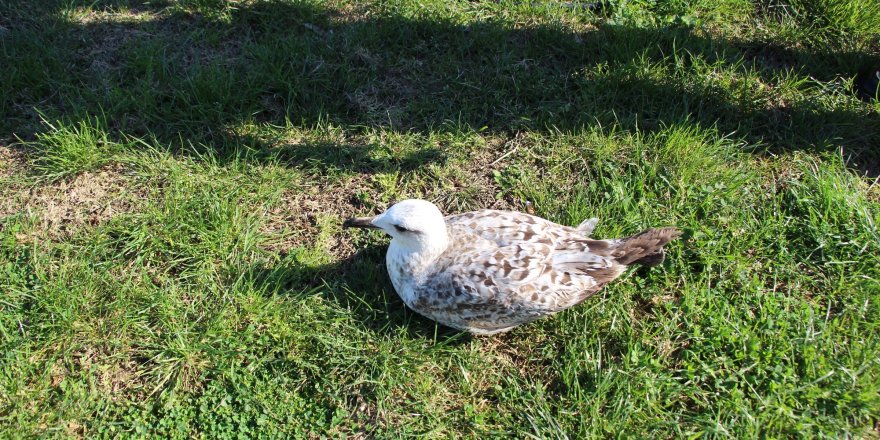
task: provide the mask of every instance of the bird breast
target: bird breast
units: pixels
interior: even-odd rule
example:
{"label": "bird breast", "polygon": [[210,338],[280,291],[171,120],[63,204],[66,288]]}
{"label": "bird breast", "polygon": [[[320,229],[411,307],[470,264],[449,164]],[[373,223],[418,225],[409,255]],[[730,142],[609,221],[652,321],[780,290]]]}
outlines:
{"label": "bird breast", "polygon": [[415,288],[418,284],[425,276],[425,271],[432,261],[432,256],[422,254],[408,250],[396,243],[393,239],[386,254],[386,264],[389,276],[392,282],[394,288],[405,304],[413,308],[416,299],[414,295]]}

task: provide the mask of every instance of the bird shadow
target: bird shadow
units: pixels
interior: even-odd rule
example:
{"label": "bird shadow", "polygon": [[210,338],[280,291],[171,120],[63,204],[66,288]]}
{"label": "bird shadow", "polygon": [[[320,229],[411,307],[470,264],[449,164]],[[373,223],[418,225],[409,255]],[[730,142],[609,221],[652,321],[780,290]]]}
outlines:
{"label": "bird shadow", "polygon": [[374,244],[361,249],[349,257],[324,264],[311,264],[305,261],[295,249],[288,252],[273,263],[263,263],[250,267],[243,276],[251,280],[256,290],[300,300],[315,295],[334,304],[337,309],[346,310],[361,329],[369,332],[410,339],[429,340],[438,345],[453,346],[469,343],[473,338],[472,334],[443,326],[408,309],[393,289],[384,266],[384,252],[387,246]]}

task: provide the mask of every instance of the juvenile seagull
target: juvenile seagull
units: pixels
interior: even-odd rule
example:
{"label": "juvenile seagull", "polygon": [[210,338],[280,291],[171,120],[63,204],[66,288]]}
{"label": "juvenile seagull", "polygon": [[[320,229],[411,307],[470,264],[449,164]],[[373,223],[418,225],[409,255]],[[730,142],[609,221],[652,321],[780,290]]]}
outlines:
{"label": "juvenile seagull", "polygon": [[597,240],[588,238],[597,219],[586,220],[577,228],[563,226],[526,213],[492,210],[482,210],[444,217],[438,208],[428,201],[412,199],[399,202],[377,217],[347,219],[342,226],[380,229],[392,237],[386,256],[387,269],[395,290],[407,306],[420,314],[447,326],[481,335],[491,335],[560,311],[578,304],[623,273],[627,266],[638,264],[652,266],[663,262],[663,246],[681,234],[676,228],[650,229],[630,237],[619,239]]}

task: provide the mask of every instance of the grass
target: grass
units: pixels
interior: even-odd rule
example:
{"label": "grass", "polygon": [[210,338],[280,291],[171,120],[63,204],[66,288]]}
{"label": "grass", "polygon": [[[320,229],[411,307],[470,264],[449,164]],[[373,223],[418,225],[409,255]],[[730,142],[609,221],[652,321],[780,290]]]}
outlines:
{"label": "grass", "polygon": [[[873,0],[602,2],[592,9],[579,2],[243,1],[11,0],[0,5],[0,323],[0,437],[433,437],[712,437],[877,437],[880,418],[880,175],[878,101],[861,101],[853,91],[856,75],[880,62],[880,11]],[[472,339],[407,311],[386,278],[381,235],[340,230],[343,217],[375,213],[406,196],[428,198],[450,213],[485,207],[527,210],[569,226],[596,215],[598,237],[618,237],[652,226],[674,225],[688,231],[661,267],[632,272],[576,308],[497,337]]]}

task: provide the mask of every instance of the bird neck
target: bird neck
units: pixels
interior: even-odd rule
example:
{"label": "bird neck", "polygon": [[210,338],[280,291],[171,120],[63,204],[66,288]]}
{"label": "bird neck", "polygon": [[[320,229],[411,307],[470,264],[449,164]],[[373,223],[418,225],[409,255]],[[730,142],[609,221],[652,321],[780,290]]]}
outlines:
{"label": "bird neck", "polygon": [[403,272],[412,277],[417,277],[441,255],[445,252],[449,245],[449,235],[445,229],[437,233],[427,234],[411,240],[406,240],[399,238],[395,238],[391,241],[387,255],[389,267]]}

